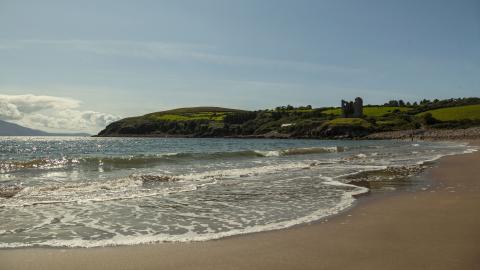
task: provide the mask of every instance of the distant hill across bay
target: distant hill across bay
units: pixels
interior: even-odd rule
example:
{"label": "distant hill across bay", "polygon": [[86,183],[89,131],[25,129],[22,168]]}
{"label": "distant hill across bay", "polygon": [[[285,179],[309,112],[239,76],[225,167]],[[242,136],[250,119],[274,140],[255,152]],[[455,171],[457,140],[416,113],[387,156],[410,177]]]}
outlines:
{"label": "distant hill across bay", "polygon": [[0,120],[0,136],[90,136],[90,134],[86,133],[51,133],[39,130],[29,128],[13,123],[8,122],[6,121]]}

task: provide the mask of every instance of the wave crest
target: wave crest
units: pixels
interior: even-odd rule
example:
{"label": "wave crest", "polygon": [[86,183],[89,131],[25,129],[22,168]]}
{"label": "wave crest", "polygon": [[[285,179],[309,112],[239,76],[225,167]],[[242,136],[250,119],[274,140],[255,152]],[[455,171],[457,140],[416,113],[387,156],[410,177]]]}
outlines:
{"label": "wave crest", "polygon": [[333,146],[335,147],[319,147],[295,148],[276,150],[251,150],[224,152],[200,153],[163,153],[155,155],[112,156],[104,157],[99,157],[69,158],[64,157],[56,159],[52,158],[43,158],[24,161],[0,161],[0,173],[7,173],[27,169],[53,169],[75,167],[77,166],[91,168],[130,168],[151,166],[164,163],[178,163],[201,159],[206,160],[231,159],[240,158],[248,159],[249,158],[263,158],[287,156],[316,154],[342,152],[346,150],[344,147]]}
{"label": "wave crest", "polygon": [[0,198],[3,198],[8,199],[13,197],[22,190],[23,190],[23,187],[19,185],[0,185]]}

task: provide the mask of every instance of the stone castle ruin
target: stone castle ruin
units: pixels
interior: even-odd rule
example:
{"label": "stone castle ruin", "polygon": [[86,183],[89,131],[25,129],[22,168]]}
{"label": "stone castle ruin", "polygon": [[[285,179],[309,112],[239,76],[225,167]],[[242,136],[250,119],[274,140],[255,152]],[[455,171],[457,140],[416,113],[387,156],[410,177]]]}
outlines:
{"label": "stone castle ruin", "polygon": [[358,97],[357,97],[354,102],[350,101],[351,102],[348,102],[344,100],[341,101],[342,117],[347,118],[359,118],[363,116],[363,102],[362,98]]}

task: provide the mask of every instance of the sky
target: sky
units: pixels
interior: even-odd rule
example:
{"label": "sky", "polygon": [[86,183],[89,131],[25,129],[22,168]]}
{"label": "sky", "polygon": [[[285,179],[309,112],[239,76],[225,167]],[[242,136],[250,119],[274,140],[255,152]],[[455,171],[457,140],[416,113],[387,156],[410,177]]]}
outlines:
{"label": "sky", "polygon": [[363,98],[365,104],[382,104],[390,99],[417,100],[423,99],[480,96],[480,0],[443,1],[337,0],[262,0],[207,0],[137,1],[108,0],[100,1],[0,0],[0,119],[43,130],[71,132],[83,131],[96,133],[107,124],[120,118],[180,107],[199,106],[218,106],[252,110],[287,105],[338,106],[341,99]]}

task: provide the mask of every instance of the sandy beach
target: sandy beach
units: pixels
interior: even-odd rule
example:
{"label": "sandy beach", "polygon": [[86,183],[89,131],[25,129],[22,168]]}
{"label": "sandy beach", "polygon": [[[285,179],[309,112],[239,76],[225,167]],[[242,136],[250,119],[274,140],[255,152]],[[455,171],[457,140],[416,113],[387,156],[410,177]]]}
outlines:
{"label": "sandy beach", "polygon": [[[400,192],[383,195],[368,196],[361,199],[357,205],[346,212],[327,220],[284,230],[252,234],[205,242],[164,244],[82,249],[59,249],[45,248],[0,250],[0,269],[10,270],[21,269],[184,269],[385,269],[480,269],[480,173],[480,151],[476,153],[445,157],[436,163],[425,175],[433,179],[433,185],[429,189],[413,192]],[[480,146],[478,141],[472,143]]]}

